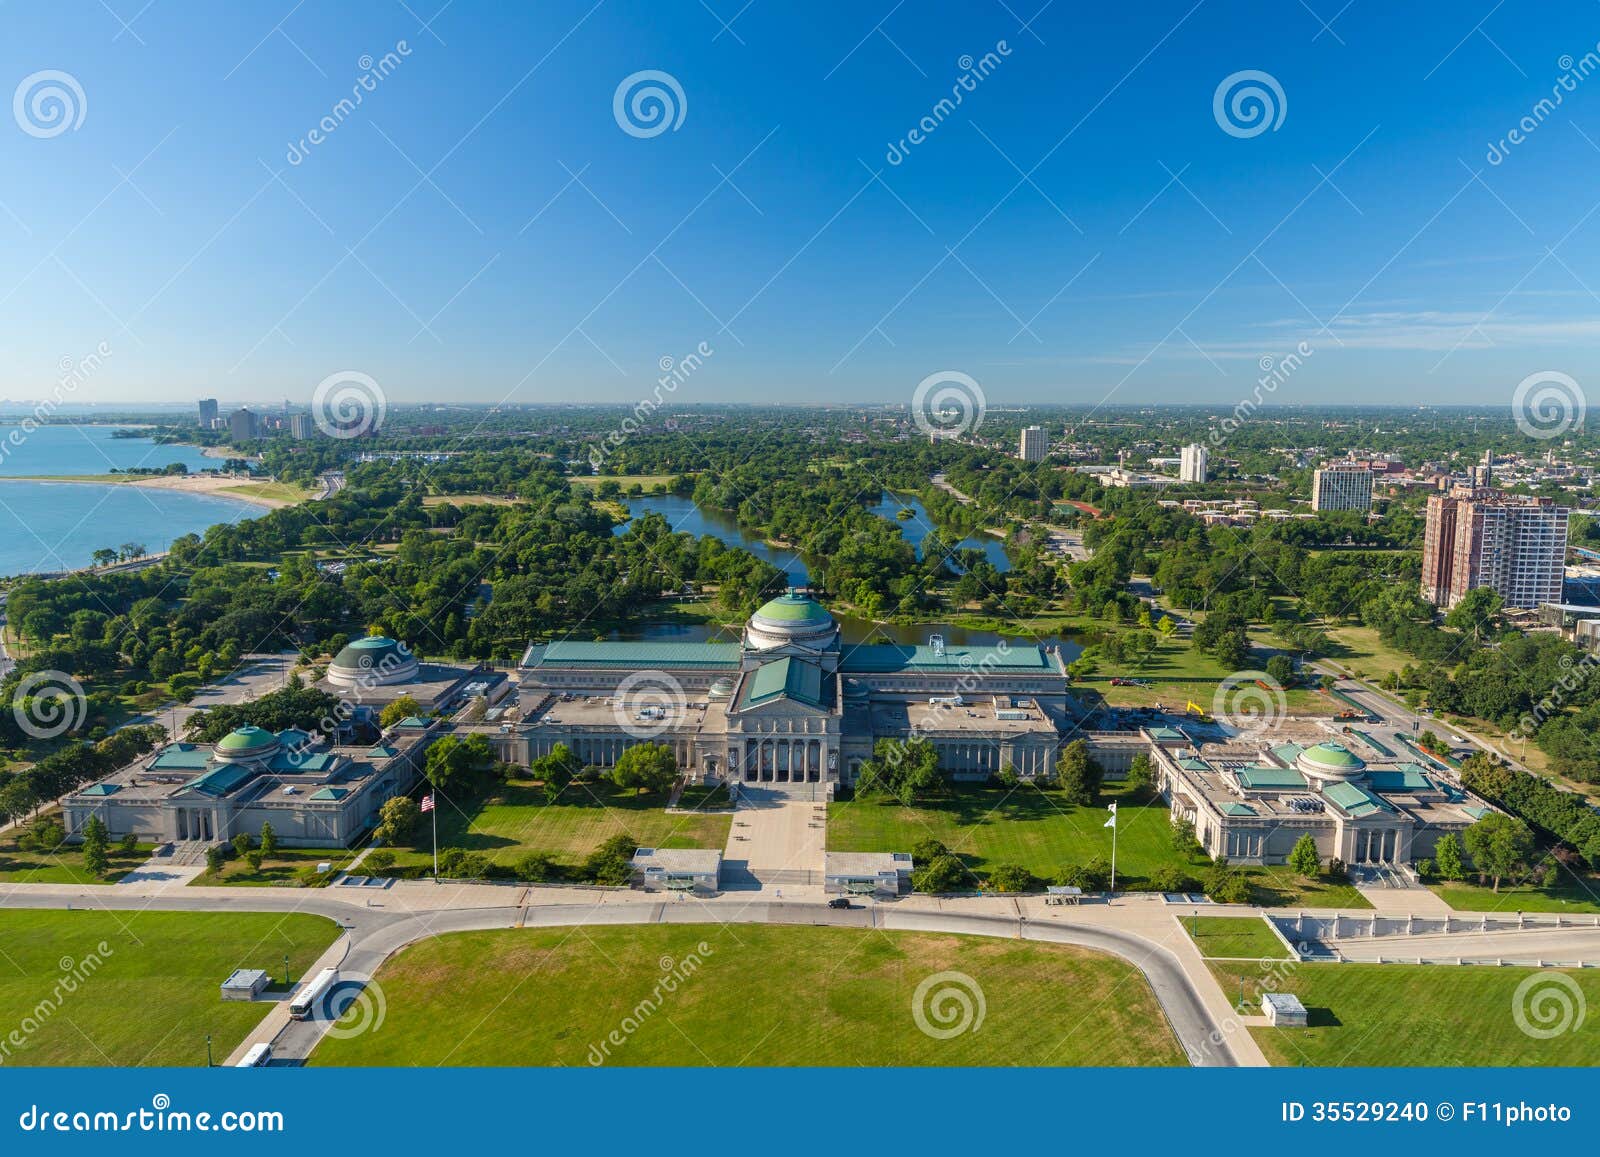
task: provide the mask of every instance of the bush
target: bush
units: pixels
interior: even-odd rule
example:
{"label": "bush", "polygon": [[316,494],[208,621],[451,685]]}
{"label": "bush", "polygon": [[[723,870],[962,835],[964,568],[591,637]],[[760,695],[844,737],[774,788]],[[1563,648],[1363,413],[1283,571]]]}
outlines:
{"label": "bush", "polygon": [[378,849],[369,853],[363,861],[363,866],[374,874],[380,874],[388,870],[394,865],[395,859],[393,852],[383,849]]}
{"label": "bush", "polygon": [[996,891],[1007,893],[1018,893],[1033,890],[1036,882],[1031,872],[1019,865],[1011,864],[1000,864],[991,870],[988,882],[990,887]]}
{"label": "bush", "polygon": [[976,886],[976,881],[972,873],[958,857],[945,852],[926,861],[915,861],[920,866],[913,869],[912,884],[915,891],[932,894],[972,891]]}
{"label": "bush", "polygon": [[553,874],[554,865],[550,856],[540,852],[529,852],[518,860],[515,867],[516,878],[530,882],[543,882]]}
{"label": "bush", "polygon": [[1175,867],[1161,865],[1151,873],[1150,884],[1154,890],[1162,892],[1192,892],[1199,889],[1199,884],[1188,874]]}
{"label": "bush", "polygon": [[637,843],[629,836],[622,834],[607,839],[586,858],[580,870],[581,878],[594,883],[611,886],[624,886],[630,881],[632,874],[631,860],[638,847]]}

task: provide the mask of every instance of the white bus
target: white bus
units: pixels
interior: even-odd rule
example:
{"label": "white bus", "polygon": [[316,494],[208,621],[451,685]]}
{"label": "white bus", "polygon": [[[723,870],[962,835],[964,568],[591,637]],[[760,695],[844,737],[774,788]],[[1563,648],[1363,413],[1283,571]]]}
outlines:
{"label": "white bus", "polygon": [[290,1016],[296,1020],[304,1020],[313,1019],[318,1004],[334,986],[339,978],[335,969],[325,969],[313,978],[290,1003]]}
{"label": "white bus", "polygon": [[270,1044],[266,1043],[258,1043],[250,1048],[242,1060],[235,1067],[265,1067],[271,1059],[272,1053]]}

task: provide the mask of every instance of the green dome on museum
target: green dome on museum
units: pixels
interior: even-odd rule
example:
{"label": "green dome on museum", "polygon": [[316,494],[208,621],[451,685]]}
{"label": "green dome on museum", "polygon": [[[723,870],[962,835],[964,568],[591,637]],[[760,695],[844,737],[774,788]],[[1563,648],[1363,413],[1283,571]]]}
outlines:
{"label": "green dome on museum", "polygon": [[375,635],[352,641],[335,656],[328,670],[328,682],[339,688],[363,687],[372,688],[410,682],[418,678],[420,669],[418,661],[405,644],[386,636]]}
{"label": "green dome on museum", "polygon": [[818,626],[831,625],[833,621],[828,611],[819,603],[808,595],[795,591],[791,591],[769,601],[755,612],[757,617],[771,621],[796,625],[813,624]]}
{"label": "green dome on museum", "polygon": [[1301,752],[1295,761],[1299,770],[1316,777],[1330,779],[1348,779],[1359,775],[1367,769],[1365,762],[1341,744],[1336,742],[1324,742],[1308,748]]}
{"label": "green dome on museum", "polygon": [[816,650],[831,646],[836,640],[838,628],[831,614],[813,598],[792,588],[785,594],[769,601],[757,610],[749,620],[745,634],[746,647],[756,650],[768,650],[792,644]]}
{"label": "green dome on museum", "polygon": [[234,730],[216,743],[216,753],[221,758],[229,760],[249,760],[265,757],[278,749],[280,742],[276,733],[254,726],[247,726]]}

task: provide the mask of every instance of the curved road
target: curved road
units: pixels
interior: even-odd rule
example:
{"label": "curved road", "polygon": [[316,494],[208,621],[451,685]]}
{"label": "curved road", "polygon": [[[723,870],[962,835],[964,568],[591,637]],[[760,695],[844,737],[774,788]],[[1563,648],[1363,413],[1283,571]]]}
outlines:
{"label": "curved road", "polygon": [[[890,904],[833,911],[820,902],[675,903],[644,899],[602,904],[565,903],[441,909],[417,912],[358,906],[342,899],[264,893],[238,897],[118,895],[110,888],[79,908],[139,910],[300,912],[328,916],[346,930],[335,946],[342,948],[341,973],[370,978],[399,949],[432,936],[462,931],[605,924],[686,924],[763,923],[949,933],[1023,939],[1078,946],[1118,956],[1140,970],[1149,982],[1175,1036],[1194,1066],[1229,1067],[1240,1065],[1229,1035],[1244,1029],[1235,1022],[1220,1025],[1173,953],[1148,939],[1119,929],[1054,921],[1047,923],[1012,916],[984,915],[895,908]],[[359,985],[343,985],[328,1018],[288,1022],[273,1038],[274,1059],[303,1062],[346,1006],[358,997]],[[71,900],[60,894],[15,888],[0,898],[0,907],[62,908]]]}

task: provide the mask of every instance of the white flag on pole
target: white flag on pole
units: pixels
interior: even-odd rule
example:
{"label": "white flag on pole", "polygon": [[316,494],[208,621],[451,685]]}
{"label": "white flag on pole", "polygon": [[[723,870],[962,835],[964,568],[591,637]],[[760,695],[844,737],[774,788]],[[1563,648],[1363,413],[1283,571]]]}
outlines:
{"label": "white flag on pole", "polygon": [[1108,819],[1102,826],[1115,829],[1117,825],[1117,804],[1113,801],[1108,808],[1110,814]]}

